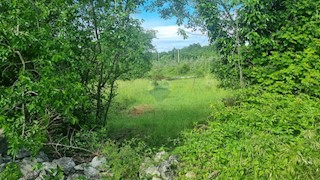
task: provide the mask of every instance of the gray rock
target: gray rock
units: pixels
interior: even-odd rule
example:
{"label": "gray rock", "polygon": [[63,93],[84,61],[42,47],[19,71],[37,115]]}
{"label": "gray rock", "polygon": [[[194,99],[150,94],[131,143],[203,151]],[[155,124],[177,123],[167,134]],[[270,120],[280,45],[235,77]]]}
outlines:
{"label": "gray rock", "polygon": [[75,170],[80,171],[84,171],[85,168],[89,167],[89,164],[85,163],[81,163],[83,164],[80,164],[74,167]]}
{"label": "gray rock", "polygon": [[0,172],[1,172],[5,169],[6,165],[6,163],[2,163],[1,165],[0,163]]}
{"label": "gray rock", "polygon": [[51,162],[53,163],[49,162],[43,162],[42,165],[43,167],[41,168],[50,172],[52,171],[50,170],[57,169],[57,163]]}
{"label": "gray rock", "polygon": [[43,169],[41,170],[40,171],[37,178],[34,180],[44,180],[46,178],[47,174],[46,170]]}
{"label": "gray rock", "polygon": [[145,174],[148,176],[161,176],[161,174],[156,166],[153,165],[149,167],[145,170]]}
{"label": "gray rock", "polygon": [[74,173],[75,169],[74,168],[76,165],[72,158],[68,157],[63,157],[57,160],[54,160],[53,163],[55,163],[59,165],[59,166],[63,168],[65,174],[68,175],[72,173]]}
{"label": "gray rock", "polygon": [[96,168],[101,167],[105,162],[106,164],[106,158],[104,157],[99,157],[97,156],[93,158],[90,164],[92,167]]}
{"label": "gray rock", "polygon": [[161,175],[161,177],[162,177],[167,180],[169,180],[173,179],[173,175],[174,175],[172,171],[171,170],[171,165],[168,161],[164,161],[166,162],[161,163],[160,167],[158,169]]}
{"label": "gray rock", "polygon": [[90,166],[86,168],[85,167],[84,172],[85,176],[89,179],[100,179],[100,176],[98,170],[97,170],[94,168]]}
{"label": "gray rock", "polygon": [[47,157],[47,153],[46,155],[43,151],[40,151],[38,155],[36,157],[37,162],[41,162],[40,163],[44,162],[48,162],[49,160],[48,155]]}
{"label": "gray rock", "polygon": [[174,175],[174,171],[173,167],[177,162],[178,164],[177,157],[175,156],[170,156],[167,161],[162,162],[158,168],[158,169],[160,173],[162,178],[166,180],[170,180],[173,179]]}
{"label": "gray rock", "polygon": [[154,161],[157,162],[159,162],[163,160],[164,160],[164,158],[167,153],[164,151],[162,151],[158,153],[155,155]]}
{"label": "gray rock", "polygon": [[85,176],[81,174],[73,174],[69,176],[68,176],[67,180],[77,180],[83,177],[84,179],[85,177]]}
{"label": "gray rock", "polygon": [[38,176],[38,172],[35,171],[33,167],[34,167],[35,163],[35,162],[30,160],[29,158],[27,158],[23,159],[19,164],[20,164],[20,170],[23,175],[23,179],[28,180],[33,180],[37,178]]}
{"label": "gray rock", "polygon": [[172,155],[166,159],[165,158],[167,155],[167,153],[163,151],[156,154],[153,162],[149,159],[145,159],[144,163],[141,164],[140,169],[140,177],[142,178],[146,176],[147,177],[155,177],[167,180],[170,180],[174,179],[175,171],[175,166],[178,162],[178,161],[177,157]]}
{"label": "gray rock", "polygon": [[178,163],[178,159],[177,156],[171,155],[168,160],[171,164],[177,163],[176,164]]}
{"label": "gray rock", "polygon": [[26,157],[30,157],[30,152],[29,151],[25,149],[20,149],[22,150],[19,150],[16,156],[16,159],[22,159]]}
{"label": "gray rock", "polygon": [[2,156],[3,163],[13,162],[12,161],[12,157],[8,156],[4,156],[3,158]]}

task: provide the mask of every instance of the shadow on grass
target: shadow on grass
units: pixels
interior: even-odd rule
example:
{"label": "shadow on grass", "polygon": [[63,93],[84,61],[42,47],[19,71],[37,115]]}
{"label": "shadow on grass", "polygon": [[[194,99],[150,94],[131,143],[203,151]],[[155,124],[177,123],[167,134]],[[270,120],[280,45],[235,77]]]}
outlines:
{"label": "shadow on grass", "polygon": [[160,102],[167,98],[170,92],[170,90],[168,88],[159,86],[156,86],[155,88],[148,92],[155,98],[156,101]]}

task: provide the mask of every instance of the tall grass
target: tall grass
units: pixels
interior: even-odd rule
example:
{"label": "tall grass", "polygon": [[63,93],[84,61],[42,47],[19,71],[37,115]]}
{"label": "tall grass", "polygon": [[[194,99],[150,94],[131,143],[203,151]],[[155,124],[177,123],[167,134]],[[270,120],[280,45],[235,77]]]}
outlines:
{"label": "tall grass", "polygon": [[115,103],[112,107],[109,124],[110,129],[109,132],[110,137],[119,140],[129,139],[134,137],[141,138],[147,142],[152,147],[165,145],[168,146],[173,145],[171,140],[178,138],[181,132],[187,128],[192,128],[195,122],[204,121],[210,112],[210,103],[221,100],[229,92],[217,88],[217,81],[211,77],[207,77],[169,81],[165,80],[155,81],[144,79],[140,79],[132,81],[118,81],[118,95],[115,99]]}

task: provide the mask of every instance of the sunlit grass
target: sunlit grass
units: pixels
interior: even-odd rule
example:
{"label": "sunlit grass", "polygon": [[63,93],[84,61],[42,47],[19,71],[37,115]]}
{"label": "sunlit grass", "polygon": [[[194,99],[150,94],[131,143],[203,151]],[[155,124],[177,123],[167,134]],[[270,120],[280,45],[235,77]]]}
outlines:
{"label": "sunlit grass", "polygon": [[115,100],[115,103],[111,112],[109,124],[111,138],[119,140],[128,139],[134,137],[143,138],[149,145],[154,146],[168,145],[168,139],[174,139],[178,137],[182,130],[193,127],[194,122],[204,121],[210,113],[210,103],[217,101],[227,95],[227,91],[217,88],[217,81],[211,77],[205,77],[203,78],[185,79],[170,81],[165,80],[154,82],[150,80],[142,79],[131,81],[118,81],[118,95]]}

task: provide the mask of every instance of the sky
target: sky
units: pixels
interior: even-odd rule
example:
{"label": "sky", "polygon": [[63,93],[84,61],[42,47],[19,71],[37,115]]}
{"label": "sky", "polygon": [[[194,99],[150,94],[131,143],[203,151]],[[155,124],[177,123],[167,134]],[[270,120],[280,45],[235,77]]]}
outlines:
{"label": "sky", "polygon": [[152,30],[156,30],[156,37],[153,41],[153,44],[158,52],[162,52],[172,50],[173,48],[180,49],[187,46],[191,44],[198,43],[202,45],[208,45],[208,40],[207,36],[198,31],[193,32],[192,30],[184,28],[188,35],[188,39],[184,39],[181,35],[178,35],[178,31],[179,27],[176,25],[175,20],[177,20],[173,18],[168,20],[162,19],[160,17],[158,13],[153,12],[153,13],[142,11],[139,13],[134,15],[135,17],[139,19],[143,19],[143,21],[142,26],[146,29]]}

